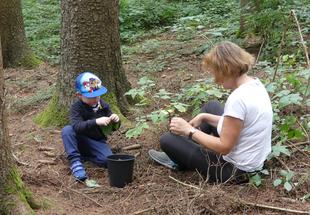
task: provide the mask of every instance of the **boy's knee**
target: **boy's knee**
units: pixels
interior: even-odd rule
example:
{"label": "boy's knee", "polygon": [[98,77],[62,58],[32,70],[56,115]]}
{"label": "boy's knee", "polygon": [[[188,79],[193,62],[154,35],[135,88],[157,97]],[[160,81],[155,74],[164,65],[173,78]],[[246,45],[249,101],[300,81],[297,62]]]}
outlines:
{"label": "boy's knee", "polygon": [[62,136],[71,134],[75,133],[73,127],[70,125],[65,126],[62,130],[61,135],[62,133]]}

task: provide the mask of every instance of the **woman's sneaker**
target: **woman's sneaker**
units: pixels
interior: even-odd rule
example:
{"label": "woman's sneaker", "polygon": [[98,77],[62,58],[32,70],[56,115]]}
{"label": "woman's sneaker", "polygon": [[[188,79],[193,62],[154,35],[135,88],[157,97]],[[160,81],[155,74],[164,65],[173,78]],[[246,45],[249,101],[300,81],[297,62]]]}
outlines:
{"label": "woman's sneaker", "polygon": [[81,181],[83,181],[87,179],[87,177],[86,172],[82,163],[80,162],[82,161],[77,160],[71,163],[71,165],[70,170],[71,168],[72,173],[76,180]]}
{"label": "woman's sneaker", "polygon": [[173,170],[179,170],[178,165],[171,160],[165,152],[162,152],[151,149],[151,150],[148,151],[149,156],[155,161],[160,164],[165,166]]}

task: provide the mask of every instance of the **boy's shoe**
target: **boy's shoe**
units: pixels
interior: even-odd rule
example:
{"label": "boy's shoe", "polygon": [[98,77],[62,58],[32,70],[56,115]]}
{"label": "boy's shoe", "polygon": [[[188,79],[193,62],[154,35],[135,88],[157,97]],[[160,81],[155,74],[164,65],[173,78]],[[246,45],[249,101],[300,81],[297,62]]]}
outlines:
{"label": "boy's shoe", "polygon": [[82,165],[81,161],[78,160],[71,163],[71,165],[70,170],[71,168],[72,173],[76,180],[81,181],[83,181],[87,179],[86,171],[85,170],[83,164]]}
{"label": "boy's shoe", "polygon": [[162,152],[151,149],[151,150],[148,151],[149,156],[155,161],[160,164],[165,166],[173,170],[179,170],[179,169],[178,165],[171,160],[165,152]]}

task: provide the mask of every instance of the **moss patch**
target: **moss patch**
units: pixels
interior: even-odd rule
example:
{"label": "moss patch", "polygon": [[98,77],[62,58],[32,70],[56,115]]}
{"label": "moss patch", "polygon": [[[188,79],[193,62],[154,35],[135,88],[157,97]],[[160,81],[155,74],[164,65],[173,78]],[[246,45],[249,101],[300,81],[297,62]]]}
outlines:
{"label": "moss patch", "polygon": [[46,109],[44,110],[40,113],[34,118],[34,122],[40,126],[45,127],[51,126],[62,127],[69,123],[69,117],[68,119],[69,113],[68,108],[64,106],[59,103],[59,96],[55,93],[49,103]]}
{"label": "moss patch", "polygon": [[111,93],[104,94],[102,97],[103,100],[110,105],[110,109],[111,108],[113,113],[117,114],[120,118],[120,121],[121,119],[123,125],[127,127],[130,125],[130,121],[122,114],[118,106],[118,103],[115,94],[111,92]]}
{"label": "moss patch", "polygon": [[31,69],[36,67],[43,63],[44,62],[40,60],[34,53],[30,52],[29,53],[22,57],[19,62],[19,66],[21,66],[28,69]]}
{"label": "moss patch", "polygon": [[[7,181],[7,187],[5,188],[5,192],[9,195],[14,195],[19,198],[20,201],[24,203],[27,208],[28,205],[29,209],[29,214],[36,214],[31,210],[32,206],[37,206],[33,208],[38,208],[41,206],[37,205],[33,205],[33,199],[32,194],[24,185],[19,174],[17,169],[16,168],[12,168],[10,172],[10,175]],[[10,214],[10,211],[16,206],[15,204],[19,202],[12,202],[11,203],[9,199],[4,200],[0,201],[0,212],[6,214]]]}
{"label": "moss patch", "polygon": [[113,113],[115,113],[121,117],[122,119],[125,118],[122,114],[118,106],[118,105],[115,94],[113,93],[106,93],[108,94],[104,94],[102,97],[103,100],[110,105],[110,109],[111,108]]}

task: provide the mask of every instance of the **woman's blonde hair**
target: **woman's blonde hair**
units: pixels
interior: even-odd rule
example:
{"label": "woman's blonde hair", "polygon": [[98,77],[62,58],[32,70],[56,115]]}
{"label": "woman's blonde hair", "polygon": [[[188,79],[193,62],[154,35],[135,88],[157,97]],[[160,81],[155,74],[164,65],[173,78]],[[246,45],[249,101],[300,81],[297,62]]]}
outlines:
{"label": "woman's blonde hair", "polygon": [[254,63],[254,57],[243,49],[237,45],[229,41],[225,41],[217,45],[203,58],[202,67],[205,71],[211,72],[214,75],[216,83],[221,83],[225,78],[230,77],[236,78],[247,72],[251,68]]}

